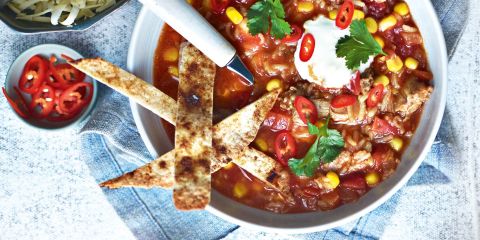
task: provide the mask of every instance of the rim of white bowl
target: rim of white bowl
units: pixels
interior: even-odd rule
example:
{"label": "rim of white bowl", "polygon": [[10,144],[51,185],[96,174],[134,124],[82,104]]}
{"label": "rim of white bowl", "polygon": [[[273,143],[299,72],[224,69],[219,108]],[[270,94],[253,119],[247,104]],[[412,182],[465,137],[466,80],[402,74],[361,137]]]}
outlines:
{"label": "rim of white bowl", "polygon": [[[423,9],[424,13],[428,14],[428,18],[432,20],[430,27],[432,28],[439,45],[438,53],[440,57],[441,69],[439,76],[435,76],[435,82],[441,81],[441,84],[435,84],[434,92],[440,95],[435,113],[429,117],[434,119],[432,126],[424,145],[414,162],[393,186],[384,192],[382,196],[371,202],[361,209],[347,216],[320,225],[316,225],[301,227],[277,227],[267,223],[255,223],[232,216],[211,205],[207,206],[208,211],[219,217],[235,224],[252,228],[263,231],[271,232],[292,234],[313,232],[326,230],[343,225],[364,215],[373,210],[392,197],[392,195],[405,185],[418,168],[429,151],[439,129],[445,108],[446,102],[447,76],[447,52],[443,32],[439,23],[438,18],[430,1],[426,0],[419,1],[407,0],[408,4],[420,4]],[[134,56],[142,28],[140,27],[143,25],[148,12],[147,8],[142,8],[136,23],[135,29],[132,35],[132,39],[129,50],[127,65],[130,71],[135,72],[135,60]],[[156,147],[152,145],[140,114],[141,107],[134,102],[130,101],[132,112],[141,136],[148,150],[153,156],[157,156],[159,152]],[[263,210],[264,214],[273,217],[286,216],[290,219],[307,215],[319,215],[318,212],[294,214],[279,214],[268,212]],[[336,209],[322,213],[330,213],[336,210]],[[213,195],[219,194],[212,191]],[[147,60],[151,62],[153,58]],[[246,209],[251,208],[246,205]],[[252,209],[261,211],[261,210],[252,208]],[[366,196],[362,196],[360,200]],[[242,203],[234,202],[238,204]]]}

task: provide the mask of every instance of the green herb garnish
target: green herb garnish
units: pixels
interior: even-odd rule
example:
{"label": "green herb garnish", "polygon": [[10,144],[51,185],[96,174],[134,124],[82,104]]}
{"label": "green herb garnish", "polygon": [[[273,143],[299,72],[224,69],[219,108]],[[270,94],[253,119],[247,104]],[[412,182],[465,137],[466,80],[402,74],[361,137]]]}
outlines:
{"label": "green herb garnish", "polygon": [[346,61],[346,65],[348,69],[354,70],[359,69],[360,65],[367,62],[370,56],[375,56],[379,54],[386,55],[382,48],[375,40],[368,30],[366,24],[365,20],[353,20],[350,26],[350,36],[344,36],[337,42],[336,47],[336,55],[340,58],[344,57]]}
{"label": "green herb garnish", "polygon": [[304,157],[300,159],[293,158],[289,160],[288,164],[293,173],[298,176],[303,176],[312,177],[320,164],[321,163],[328,163],[334,161],[338,156],[342,150],[344,146],[344,141],[342,135],[336,130],[332,129],[328,129],[329,117],[323,127],[319,128],[313,124],[308,123],[308,127],[309,133],[313,135],[317,135],[317,138],[308,151]]}
{"label": "green herb garnish", "polygon": [[280,0],[260,0],[251,6],[247,13],[247,19],[248,17],[247,25],[249,29],[250,34],[255,35],[262,33],[268,33],[269,29],[272,35],[277,39],[281,39],[292,32],[292,30],[289,23],[285,21],[285,12],[282,4]]}

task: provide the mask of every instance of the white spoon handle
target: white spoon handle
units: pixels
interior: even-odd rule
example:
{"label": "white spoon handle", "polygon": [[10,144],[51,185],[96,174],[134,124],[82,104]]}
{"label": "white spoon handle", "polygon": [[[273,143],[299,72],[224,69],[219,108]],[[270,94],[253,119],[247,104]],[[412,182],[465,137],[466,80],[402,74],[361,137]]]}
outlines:
{"label": "white spoon handle", "polygon": [[179,33],[220,67],[224,67],[234,58],[236,51],[234,47],[217,32],[215,28],[208,23],[193,7],[184,0],[138,0],[146,7],[153,12]]}

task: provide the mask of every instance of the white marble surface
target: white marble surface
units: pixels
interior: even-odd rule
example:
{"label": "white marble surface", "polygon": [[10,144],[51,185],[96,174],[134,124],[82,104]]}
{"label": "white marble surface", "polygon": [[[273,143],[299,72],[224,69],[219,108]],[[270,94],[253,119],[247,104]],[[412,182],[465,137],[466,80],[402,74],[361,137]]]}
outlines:
{"label": "white marble surface", "polygon": [[[0,97],[0,140],[0,239],[135,239],[107,201],[89,173],[87,166],[79,160],[80,153],[75,129],[64,132],[49,133],[29,128],[17,120],[8,106],[5,99]],[[383,239],[474,239],[480,236],[479,224],[480,184],[479,178],[480,166],[478,162],[480,131],[479,103],[480,71],[480,1],[472,0],[469,23],[461,40],[457,51],[449,65],[449,95],[444,127],[451,128],[448,145],[454,153],[458,162],[452,168],[454,183],[447,186],[440,185],[432,189],[426,186],[410,186],[411,190],[400,198],[400,204],[403,199],[419,198],[418,203],[407,209],[412,215],[393,216],[384,233]],[[129,33],[119,32],[117,36],[107,41],[114,47],[107,49],[96,47],[102,39],[95,39],[93,34],[83,38],[76,34],[48,35],[28,37],[12,33],[4,25],[0,25],[0,35],[8,34],[9,38],[0,43],[0,79],[5,79],[8,63],[25,48],[43,42],[63,42],[69,46],[68,36],[76,36],[74,46],[80,45],[82,49],[91,49],[100,56],[106,54],[123,66],[125,62],[126,48],[118,42],[129,37]],[[119,12],[133,13],[128,17],[124,17],[125,24],[132,24],[139,7],[138,3],[130,3]],[[229,239],[244,239],[252,233],[247,229],[242,229],[228,236]],[[429,198],[451,202],[451,205],[441,204],[425,205]],[[288,239],[286,236],[260,235],[262,239]],[[128,27],[117,27],[122,24],[111,24],[113,31],[132,30]],[[86,36],[93,31],[104,31],[106,27],[95,27],[86,31]],[[441,227],[442,231],[429,232],[433,224]],[[119,20],[110,16],[101,24],[108,25],[110,21]],[[426,190],[435,192],[424,196]]]}

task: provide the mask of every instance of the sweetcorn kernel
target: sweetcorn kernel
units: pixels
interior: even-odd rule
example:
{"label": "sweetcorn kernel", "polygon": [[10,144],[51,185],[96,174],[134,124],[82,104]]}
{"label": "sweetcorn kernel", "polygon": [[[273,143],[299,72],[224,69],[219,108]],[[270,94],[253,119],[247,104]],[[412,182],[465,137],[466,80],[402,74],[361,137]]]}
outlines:
{"label": "sweetcorn kernel", "polygon": [[258,148],[259,150],[264,152],[268,150],[268,146],[267,142],[263,139],[261,138],[259,138],[255,140],[255,144]]}
{"label": "sweetcorn kernel", "polygon": [[392,27],[396,25],[397,24],[397,20],[394,15],[389,15],[381,20],[379,24],[379,30],[383,32],[383,31],[387,30]]}
{"label": "sweetcorn kernel", "polygon": [[351,19],[356,20],[364,19],[365,17],[365,13],[363,11],[356,9],[354,11],[353,18]]}
{"label": "sweetcorn kernel", "polygon": [[170,48],[169,48],[164,52],[163,57],[165,61],[173,62],[178,60],[179,53],[177,48],[172,47]]}
{"label": "sweetcorn kernel", "polygon": [[269,92],[282,87],[282,81],[279,79],[273,79],[269,81],[266,86],[266,90],[269,91]]}
{"label": "sweetcorn kernel", "polygon": [[419,62],[415,59],[411,57],[408,57],[405,61],[405,66],[410,69],[414,70],[417,69]]}
{"label": "sweetcorn kernel", "polygon": [[311,2],[299,2],[297,8],[299,12],[307,13],[313,11],[314,9],[314,4]]}
{"label": "sweetcorn kernel", "polygon": [[390,58],[386,60],[386,63],[388,70],[394,73],[396,73],[400,71],[403,67],[403,65],[404,65],[402,60],[399,56],[395,55]]}
{"label": "sweetcorn kernel", "polygon": [[334,189],[335,188],[339,185],[340,181],[339,177],[338,176],[335,172],[331,171],[329,171],[326,175],[326,176],[329,181],[328,183],[330,188]]}
{"label": "sweetcorn kernel", "polygon": [[241,182],[237,182],[234,186],[233,191],[233,196],[238,198],[242,198],[243,197],[248,193],[248,189],[246,185],[245,184]]}
{"label": "sweetcorn kernel", "polygon": [[178,77],[179,75],[179,71],[177,67],[175,66],[169,66],[168,68],[168,72],[171,76]]}
{"label": "sweetcorn kernel", "polygon": [[390,144],[391,148],[398,152],[399,150],[400,152],[403,146],[403,141],[402,139],[398,137],[394,137],[390,142]]}
{"label": "sweetcorn kernel", "polygon": [[365,175],[365,179],[366,183],[370,186],[376,185],[379,181],[380,179],[380,175],[379,177],[378,173],[374,172],[370,172]]}
{"label": "sweetcorn kernel", "polygon": [[377,77],[374,81],[374,85],[381,84],[385,87],[389,85],[390,80],[389,79],[386,75],[381,75]]}
{"label": "sweetcorn kernel", "polygon": [[401,15],[401,16],[405,16],[409,14],[409,8],[407,4],[405,3],[399,3],[394,6],[394,12],[395,12]]}
{"label": "sweetcorn kernel", "polygon": [[331,10],[333,11],[329,11],[329,18],[332,20],[336,19],[338,12],[337,10]]}
{"label": "sweetcorn kernel", "polygon": [[243,21],[243,17],[239,11],[236,8],[232,7],[228,7],[225,12],[227,16],[233,24],[238,24],[242,22]]}
{"label": "sweetcorn kernel", "polygon": [[365,19],[367,28],[370,33],[372,33],[372,34],[377,32],[378,30],[378,25],[376,21],[376,20],[371,17],[368,17]]}
{"label": "sweetcorn kernel", "polygon": [[382,49],[383,49],[385,45],[384,41],[381,37],[377,36],[374,36],[375,41],[380,45]]}

